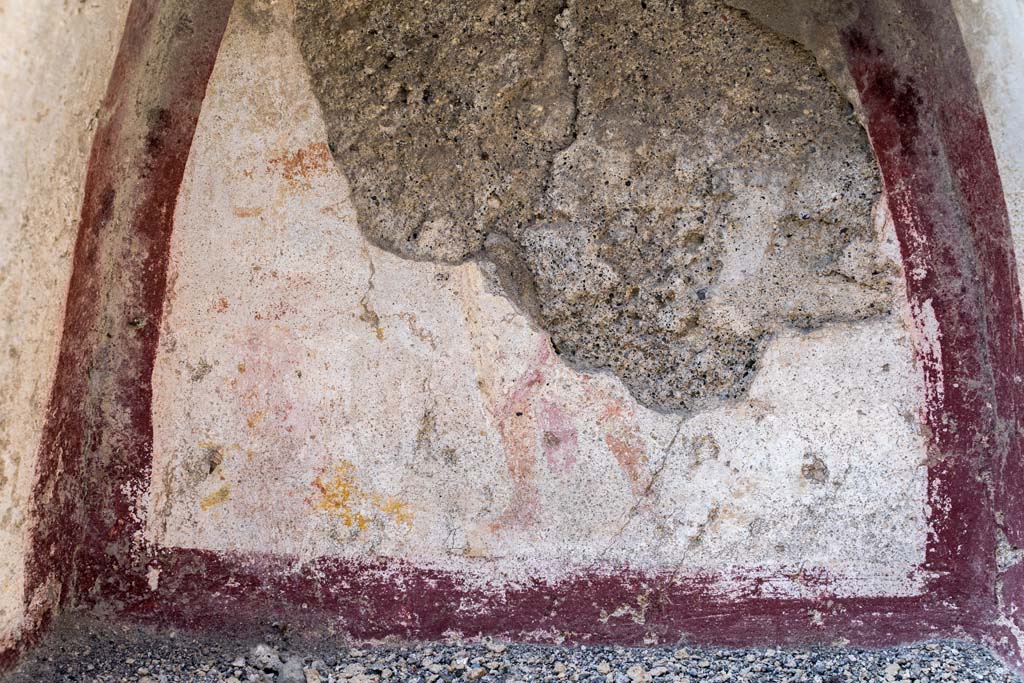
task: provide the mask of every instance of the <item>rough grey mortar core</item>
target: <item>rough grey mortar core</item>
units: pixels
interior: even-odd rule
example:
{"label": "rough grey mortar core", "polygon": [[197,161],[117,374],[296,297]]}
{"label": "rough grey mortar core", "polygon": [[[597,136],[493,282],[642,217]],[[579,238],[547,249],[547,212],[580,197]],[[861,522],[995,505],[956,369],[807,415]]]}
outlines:
{"label": "rough grey mortar core", "polygon": [[642,404],[689,412],[744,393],[769,337],[785,325],[811,329],[833,320],[854,320],[887,313],[892,305],[895,267],[879,254],[871,214],[881,186],[865,135],[848,106],[805,50],[715,0],[614,0],[597,2],[401,0],[395,2],[300,0],[295,28],[321,105],[334,158],[349,181],[361,229],[374,243],[404,257],[454,263],[477,257],[493,263],[503,290],[549,334],[559,355],[580,369],[614,371]]}

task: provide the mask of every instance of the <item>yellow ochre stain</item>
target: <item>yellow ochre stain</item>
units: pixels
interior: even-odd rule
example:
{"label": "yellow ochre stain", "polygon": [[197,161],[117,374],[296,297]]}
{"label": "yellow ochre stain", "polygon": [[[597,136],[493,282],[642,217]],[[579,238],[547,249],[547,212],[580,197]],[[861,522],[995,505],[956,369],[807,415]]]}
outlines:
{"label": "yellow ochre stain", "polygon": [[223,444],[217,442],[205,440],[198,441],[198,446],[204,450],[209,451],[215,451],[222,456],[226,455],[230,451],[237,451],[242,452],[243,450],[239,443]]}
{"label": "yellow ochre stain", "polygon": [[413,518],[412,514],[407,503],[393,498],[386,498],[383,502],[377,501],[375,504],[379,510],[392,519],[395,523],[402,524],[411,527]]}
{"label": "yellow ochre stain", "polygon": [[205,511],[212,507],[223,503],[228,500],[230,493],[230,486],[226,484],[221,487],[221,488],[202,499],[200,503],[201,509]]}
{"label": "yellow ochre stain", "polygon": [[320,493],[319,499],[313,504],[315,509],[326,511],[338,516],[347,527],[355,526],[363,530],[368,522],[363,514],[353,510],[353,503],[354,491],[358,490],[353,479],[354,465],[344,460],[339,466],[335,467],[333,477],[325,481],[323,475],[318,475],[312,484]]}
{"label": "yellow ochre stain", "polygon": [[314,509],[327,512],[339,518],[345,526],[365,529],[376,513],[380,513],[396,524],[403,524],[411,528],[413,520],[413,515],[407,503],[393,497],[387,497],[371,492],[364,491],[356,482],[354,464],[344,459],[333,471],[329,477],[325,473],[317,476],[313,482],[313,486],[317,493],[312,505]]}

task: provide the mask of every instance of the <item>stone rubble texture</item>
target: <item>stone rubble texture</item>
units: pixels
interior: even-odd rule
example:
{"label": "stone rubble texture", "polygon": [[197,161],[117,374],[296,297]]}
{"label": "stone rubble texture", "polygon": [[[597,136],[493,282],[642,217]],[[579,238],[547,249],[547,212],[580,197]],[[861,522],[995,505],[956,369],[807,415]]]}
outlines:
{"label": "stone rubble texture", "polygon": [[809,54],[716,0],[628,2],[496,2],[384,3],[299,0],[296,27],[335,160],[349,181],[361,229],[373,243],[407,258],[454,263],[476,258],[492,262],[504,290],[551,338],[558,355],[581,370],[611,370],[647,407],[694,411],[740,396],[748,388],[769,339],[786,326],[812,330],[827,322],[860,320],[891,311],[896,270],[880,253],[871,218],[880,183],[864,132]]}
{"label": "stone rubble texture", "polygon": [[9,683],[45,681],[53,683],[111,683],[129,680],[144,683],[444,683],[463,681],[526,683],[542,681],[576,681],[588,683],[914,683],[1015,683],[1018,679],[985,649],[970,643],[943,641],[877,650],[838,647],[725,649],[678,646],[672,648],[570,647],[519,645],[486,639],[482,641],[395,645],[321,644],[314,646],[290,641],[277,632],[258,645],[209,639],[175,633],[85,624],[53,636],[5,680]]}

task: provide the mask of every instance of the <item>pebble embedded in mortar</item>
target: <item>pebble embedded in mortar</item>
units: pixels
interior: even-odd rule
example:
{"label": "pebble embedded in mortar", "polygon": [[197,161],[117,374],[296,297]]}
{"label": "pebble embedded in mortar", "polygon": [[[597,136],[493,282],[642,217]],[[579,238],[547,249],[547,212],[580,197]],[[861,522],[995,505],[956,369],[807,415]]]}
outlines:
{"label": "pebble embedded in mortar", "polygon": [[408,258],[457,263],[474,257],[490,262],[504,291],[548,333],[561,357],[580,369],[613,371],[643,404],[662,409],[694,411],[745,392],[769,337],[785,325],[807,328],[890,313],[897,267],[880,253],[871,217],[881,184],[864,132],[808,52],[716,0],[566,2],[542,0],[460,2],[299,0],[296,31],[323,113],[334,159],[349,181],[361,229],[373,243]]}

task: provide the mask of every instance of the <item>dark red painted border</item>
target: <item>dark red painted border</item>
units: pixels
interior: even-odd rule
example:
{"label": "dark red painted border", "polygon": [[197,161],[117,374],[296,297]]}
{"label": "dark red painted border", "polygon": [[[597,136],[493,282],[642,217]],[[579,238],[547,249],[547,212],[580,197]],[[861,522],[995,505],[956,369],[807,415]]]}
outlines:
{"label": "dark red painted border", "polygon": [[[126,618],[240,633],[257,632],[273,621],[291,623],[305,630],[345,633],[357,637],[438,638],[453,630],[469,636],[487,633],[534,640],[559,635],[573,641],[639,643],[648,638],[728,644],[817,642],[843,637],[857,644],[878,645],[962,632],[989,633],[996,614],[994,546],[997,508],[1017,515],[1022,504],[1013,487],[1020,481],[1019,372],[1022,357],[1021,314],[1009,226],[987,128],[955,18],[947,0],[907,0],[898,7],[885,0],[863,0],[859,19],[842,34],[901,244],[910,303],[919,319],[934,314],[941,341],[941,359],[924,346],[918,349],[927,384],[927,423],[933,436],[929,484],[932,530],[924,569],[934,573],[927,592],[914,598],[830,599],[825,586],[811,599],[781,600],[759,596],[755,587],[724,599],[712,590],[715,576],[589,572],[554,584],[540,582],[502,592],[466,588],[456,575],[392,561],[357,562],[326,558],[296,569],[288,558],[132,546],[143,524],[131,514],[134,495],[148,482],[152,443],[150,380],[161,315],[173,208],[209,72],[230,2],[161,4],[194,7],[188,45],[153,43],[156,1],[135,3],[108,100],[110,120],[97,136],[69,298],[67,320],[37,496],[54,510],[34,538],[33,590],[56,576],[73,576],[73,601],[107,608]],[[147,80],[165,106],[142,118],[126,104],[136,98],[139,80]],[[644,623],[604,616],[641,597],[647,602]],[[175,64],[153,75],[153,49]],[[159,564],[159,588],[150,590],[145,571]],[[130,239],[142,242],[142,258],[124,250]],[[144,141],[132,136],[130,120],[149,131]]]}
{"label": "dark red painted border", "polygon": [[94,552],[122,549],[131,503],[118,487],[148,467],[151,447],[150,375],[157,344],[174,207],[207,84],[232,5],[231,0],[132,0],[90,154],[55,377],[40,445],[30,519],[34,520],[26,569],[25,601],[29,626],[20,643],[0,653],[0,668],[10,664],[27,643],[37,638],[60,606],[87,599],[74,591],[91,589],[79,580]]}
{"label": "dark red painted border", "polygon": [[898,6],[880,1],[866,8],[857,24],[845,32],[850,68],[857,86],[899,234],[912,310],[933,309],[941,345],[941,361],[926,365],[928,394],[935,399],[928,416],[938,461],[929,468],[932,506],[945,506],[949,513],[932,520],[934,536],[928,550],[928,566],[954,566],[950,587],[956,595],[963,590],[991,608],[979,619],[961,621],[964,629],[995,647],[1018,670],[1024,669],[1018,643],[998,621],[1000,614],[1024,604],[1010,587],[1013,574],[997,575],[995,552],[998,527],[1014,545],[1021,546],[1024,517],[1022,401],[1024,397],[1024,324],[1009,218],[985,116],[956,19],[949,3],[909,0]]}

